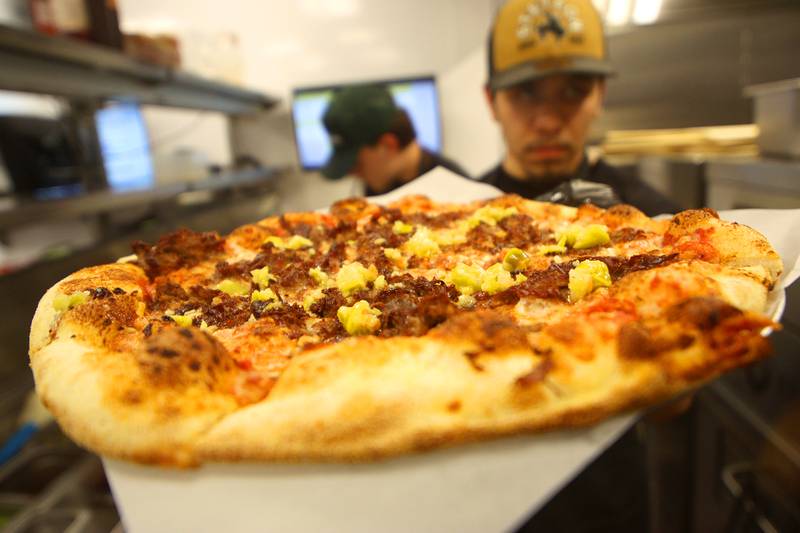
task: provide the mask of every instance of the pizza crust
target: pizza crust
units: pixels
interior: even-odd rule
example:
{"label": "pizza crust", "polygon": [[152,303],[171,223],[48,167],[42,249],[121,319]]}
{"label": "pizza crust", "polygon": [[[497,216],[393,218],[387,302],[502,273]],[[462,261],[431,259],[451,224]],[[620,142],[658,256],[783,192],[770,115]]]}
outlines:
{"label": "pizza crust", "polygon": [[[103,300],[90,302],[103,315],[103,323],[93,320],[93,313],[84,307],[58,313],[52,303],[58,294],[70,294],[98,286],[119,288],[127,292],[123,298],[141,298],[140,269],[133,265],[107,265],[82,270],[64,279],[48,291],[40,302],[32,324],[30,343],[30,357],[37,391],[44,405],[51,411],[67,434],[85,446],[107,456],[149,463],[185,466],[195,464],[193,446],[196,439],[224,414],[235,409],[238,405],[227,389],[232,389],[229,376],[233,373],[233,363],[219,342],[199,330],[171,328],[154,334],[144,342],[130,342],[126,330],[117,320],[125,314],[109,312]],[[108,348],[117,345],[120,351]]]}
{"label": "pizza crust", "polygon": [[734,268],[740,268],[745,272],[759,277],[769,289],[773,288],[783,270],[783,265],[780,257],[764,236],[757,231],[743,224],[721,220],[715,211],[708,209],[689,210],[676,214],[670,222],[665,238],[677,241],[682,237],[690,236],[699,230],[707,233],[707,238],[719,255],[717,261],[721,264]]}

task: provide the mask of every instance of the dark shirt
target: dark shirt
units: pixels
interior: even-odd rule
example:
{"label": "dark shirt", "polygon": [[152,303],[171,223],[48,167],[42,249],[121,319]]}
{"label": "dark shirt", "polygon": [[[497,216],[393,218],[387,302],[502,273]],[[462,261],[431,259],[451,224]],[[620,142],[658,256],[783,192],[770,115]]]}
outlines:
{"label": "dark shirt", "polygon": [[[461,176],[469,178],[469,174],[455,162],[441,155],[422,148],[419,167],[415,179],[420,176],[437,167],[441,166]],[[380,192],[375,191],[366,186],[365,191],[365,196],[373,196],[387,193],[409,182],[402,182],[398,180],[391,184],[390,187]]]}
{"label": "dark shirt", "polygon": [[625,203],[635,206],[649,216],[665,213],[674,213],[682,209],[678,205],[633,175],[611,166],[602,160],[590,165],[585,157],[579,168],[573,177],[546,181],[531,180],[523,181],[512,178],[503,168],[502,163],[478,179],[492,185],[507,193],[517,194],[525,198],[559,203],[576,206],[586,202],[590,202],[601,207],[609,207],[616,204]]}

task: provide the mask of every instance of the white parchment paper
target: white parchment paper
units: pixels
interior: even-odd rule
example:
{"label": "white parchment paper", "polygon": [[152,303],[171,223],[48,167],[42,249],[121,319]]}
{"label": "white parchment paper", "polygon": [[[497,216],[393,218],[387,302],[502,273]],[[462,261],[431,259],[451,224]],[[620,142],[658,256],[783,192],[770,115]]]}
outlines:
{"label": "white parchment paper", "polygon": [[[314,465],[213,464],[188,472],[141,466],[104,458],[105,468],[127,532],[183,531],[225,533],[259,531],[290,532],[497,532],[509,530],[541,506],[589,462],[615,440],[637,417],[630,415],[615,418],[590,428],[507,438],[369,464],[349,465]],[[800,277],[800,210],[739,210],[720,213],[723,218],[746,224],[764,233],[782,256],[785,266],[781,286],[771,293],[769,313],[778,320],[785,304],[784,288]],[[467,180],[439,167],[415,181],[376,200],[384,203],[408,194],[424,194],[438,201],[462,202],[495,196],[500,192],[491,186]]]}

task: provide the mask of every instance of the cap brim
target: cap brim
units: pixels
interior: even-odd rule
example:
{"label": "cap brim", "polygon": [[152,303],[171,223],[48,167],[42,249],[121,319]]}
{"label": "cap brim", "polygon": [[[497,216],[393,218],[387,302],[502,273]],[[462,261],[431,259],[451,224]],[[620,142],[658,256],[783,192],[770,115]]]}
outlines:
{"label": "cap brim", "polygon": [[606,61],[593,58],[574,58],[567,63],[557,66],[548,65],[544,68],[532,62],[522,64],[503,72],[494,74],[489,81],[488,86],[493,90],[505,89],[518,84],[548,76],[559,74],[586,74],[607,77],[615,74],[613,67]]}
{"label": "cap brim", "polygon": [[330,158],[325,166],[321,169],[321,173],[327,178],[333,180],[340,179],[350,173],[356,164],[358,152],[358,147],[354,148],[342,149],[335,152]]}

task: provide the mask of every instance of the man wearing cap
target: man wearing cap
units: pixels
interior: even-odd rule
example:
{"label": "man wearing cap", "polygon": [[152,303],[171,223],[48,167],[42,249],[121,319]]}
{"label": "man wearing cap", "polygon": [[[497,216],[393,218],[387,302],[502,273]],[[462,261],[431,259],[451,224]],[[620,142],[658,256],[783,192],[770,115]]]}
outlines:
{"label": "man wearing cap", "polygon": [[605,78],[613,73],[607,54],[601,19],[589,0],[509,0],[498,10],[489,38],[489,77],[485,92],[492,114],[502,131],[507,151],[501,163],[479,179],[506,191],[529,198],[574,205],[589,201],[602,207],[623,203],[633,204],[649,215],[673,212],[678,209],[674,203],[636,178],[610,166],[601,160],[591,161],[586,157],[585,146],[591,124],[601,111],[605,90]]}
{"label": "man wearing cap", "polygon": [[389,192],[438,166],[442,166],[464,176],[468,175],[457,164],[424,148],[418,143],[413,125],[406,111],[396,105],[389,91],[383,86],[375,84],[366,84],[346,88],[335,94],[322,120],[330,136],[333,154],[321,173],[331,179],[338,179],[347,174],[354,174],[365,183],[365,194],[369,196]]}

